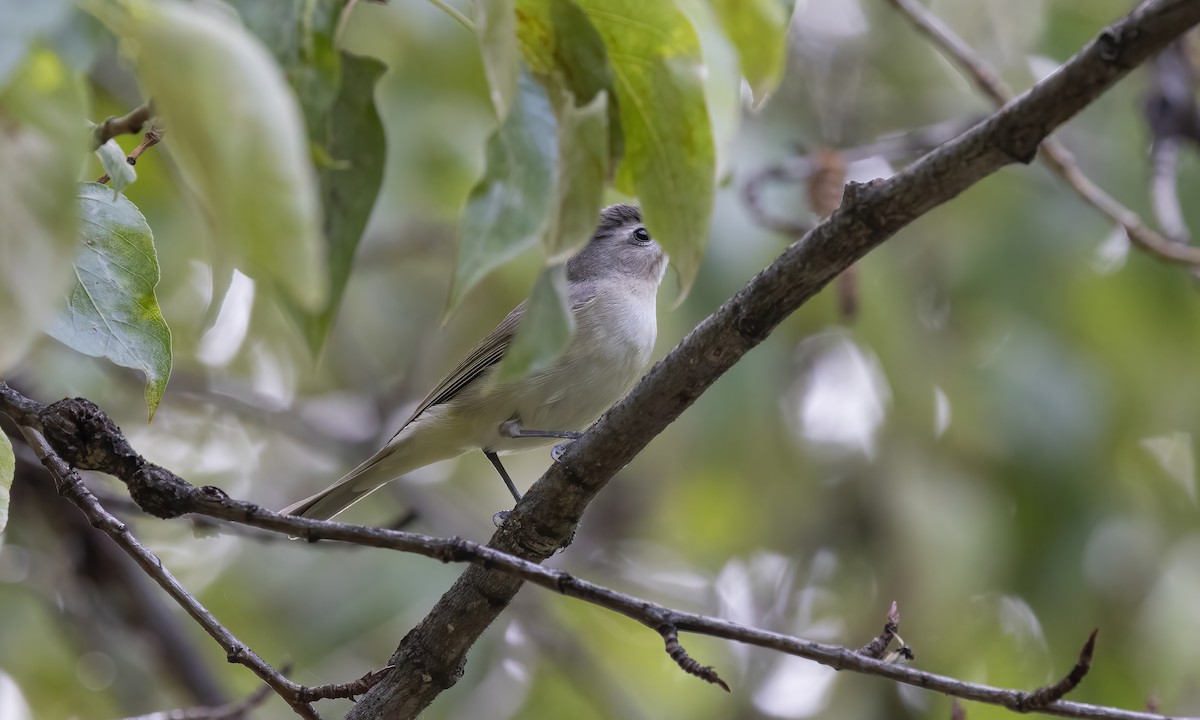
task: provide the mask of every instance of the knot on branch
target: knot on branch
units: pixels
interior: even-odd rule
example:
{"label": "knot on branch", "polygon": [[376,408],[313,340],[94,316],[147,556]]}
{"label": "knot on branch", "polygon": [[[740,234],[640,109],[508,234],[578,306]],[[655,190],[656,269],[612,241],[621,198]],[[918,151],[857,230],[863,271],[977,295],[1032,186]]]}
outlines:
{"label": "knot on branch", "polygon": [[40,414],[45,436],[62,458],[76,468],[99,471],[118,476],[131,475],[145,462],[131,447],[116,424],[94,403],[84,398],[67,398],[50,405]]}
{"label": "knot on branch", "polygon": [[1111,29],[1105,29],[1097,38],[1096,42],[1099,54],[1102,60],[1109,63],[1116,63],[1120,55],[1122,36],[1117,32]]}
{"label": "knot on branch", "polygon": [[[127,485],[131,497],[143,511],[160,518],[168,519],[177,517],[192,511],[192,503],[196,488],[169,471],[143,460],[143,465],[133,475],[128,476]],[[218,490],[223,499],[228,499],[224,492]],[[210,487],[205,491],[216,490]]]}
{"label": "knot on branch", "polygon": [[161,518],[173,518],[190,511],[190,503],[194,488],[172,472],[146,461],[130,445],[117,425],[95,403],[83,398],[69,398],[57,402],[45,408],[40,415],[46,439],[60,456],[73,467],[108,473],[125,482],[134,501],[146,512]]}

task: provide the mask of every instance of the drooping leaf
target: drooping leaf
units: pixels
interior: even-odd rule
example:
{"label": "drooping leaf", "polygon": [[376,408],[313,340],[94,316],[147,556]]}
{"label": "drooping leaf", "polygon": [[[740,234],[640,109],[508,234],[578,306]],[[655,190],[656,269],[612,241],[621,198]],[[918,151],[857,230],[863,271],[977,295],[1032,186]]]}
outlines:
{"label": "drooping leaf", "polygon": [[340,11],[346,0],[277,0],[273,2],[258,0],[229,0],[247,27],[272,54],[284,72],[301,106],[306,123],[310,131],[320,125],[336,99],[342,76],[341,53],[336,49],[334,36]]}
{"label": "drooping leaf", "polygon": [[601,90],[608,95],[608,145],[613,168],[621,158],[624,146],[613,75],[604,42],[588,17],[573,0],[517,0],[518,35],[523,56],[534,74],[550,88],[552,97],[564,89],[572,94],[579,105],[588,105]]}
{"label": "drooping leaf", "polygon": [[322,150],[329,160],[317,166],[324,217],[325,238],[328,245],[330,290],[329,298],[323,310],[306,315],[303,321],[310,348],[315,352],[322,346],[338,310],[352,270],[354,256],[381,186],[386,155],[383,126],[375,106],[374,87],[386,68],[377,61],[343,53],[341,63],[343,77],[337,98],[326,119],[314,132],[314,145]]}
{"label": "drooping leaf", "polygon": [[724,182],[731,171],[731,153],[742,114],[741,86],[742,74],[739,65],[737,51],[724,31],[713,9],[706,0],[675,0],[678,7],[688,18],[697,34],[705,61],[704,92],[715,144],[716,174],[718,184]]}
{"label": "drooping leaf", "polygon": [[52,34],[67,24],[71,14],[72,4],[71,0],[40,0],[34,3],[23,0],[0,0],[0,77],[0,87],[7,83],[11,74],[20,66],[35,43],[49,39]]}
{"label": "drooping leaf", "polygon": [[126,154],[114,139],[110,139],[101,145],[95,152],[100,160],[103,170],[110,177],[109,184],[117,193],[121,191],[136,180],[136,172],[133,166],[128,163]]}
{"label": "drooping leaf", "polygon": [[75,252],[77,221],[74,213],[64,210],[74,203],[77,174],[88,149],[84,100],[81,85],[56,54],[41,49],[32,53],[11,77],[9,85],[0,91],[0,373],[22,358],[33,339],[40,335],[43,325],[52,318],[72,278],[71,261]]}
{"label": "drooping leaf", "polygon": [[169,130],[166,143],[204,207],[216,239],[217,251],[254,277],[270,282],[303,308],[321,310],[327,297],[326,251],[320,236],[320,211],[317,187],[299,106],[280,69],[260,42],[234,19],[214,6],[173,1],[127,0],[125,12],[105,12],[102,17],[120,36],[131,39],[138,79]]}
{"label": "drooping leaf", "polygon": [[665,248],[678,272],[682,294],[688,291],[695,276],[707,238],[715,184],[715,162],[713,136],[703,90],[704,68],[698,39],[686,17],[671,0],[577,0],[605,42],[614,73],[626,152],[617,175],[617,188],[639,197],[648,229]]}
{"label": "drooping leaf", "polygon": [[569,306],[565,264],[557,264],[545,268],[537,280],[514,338],[505,353],[496,377],[499,382],[511,381],[551,365],[565,350],[574,331],[574,319]]}
{"label": "drooping leaf", "polygon": [[786,34],[788,19],[783,6],[778,0],[711,0],[714,9],[727,35],[736,48],[741,61],[742,71],[751,87],[756,105],[760,105],[778,84],[782,74],[786,51]]}
{"label": "drooping leaf", "polygon": [[473,4],[477,34],[483,59],[483,67],[488,80],[490,95],[498,118],[507,117],[517,90],[518,83],[520,50],[517,35],[515,0],[476,0]]}
{"label": "drooping leaf", "polygon": [[7,524],[9,513],[10,491],[15,472],[15,458],[9,438],[4,432],[0,432],[0,544],[3,539],[3,532]]}
{"label": "drooping leaf", "polygon": [[544,88],[527,72],[522,71],[516,96],[510,112],[488,140],[484,175],[469,194],[463,218],[455,273],[448,308],[451,313],[466,295],[487,273],[538,242],[547,223],[553,192],[554,170],[557,157],[556,120]]}
{"label": "drooping leaf", "polygon": [[328,258],[329,296],[323,307],[313,312],[291,302],[287,308],[302,328],[312,352],[319,352],[338,311],[352,267],[354,255],[381,186],[386,152],[382,125],[374,101],[374,88],[385,67],[382,63],[337,50],[334,37],[343,0],[291,0],[264,4],[261,0],[233,0],[249,30],[260,38],[280,63],[302,107],[318,177]]}
{"label": "drooping leaf", "polygon": [[159,280],[159,269],[151,231],[140,211],[126,197],[99,183],[86,183],[79,187],[80,246],[74,264],[77,281],[68,296],[67,304],[48,331],[55,338],[78,351],[94,357],[105,357],[118,365],[143,371],[147,379],[144,395],[151,420],[163,394],[171,371],[171,334],[162,315],[154,290]]}
{"label": "drooping leaf", "polygon": [[548,263],[564,262],[591,238],[602,203],[608,168],[608,94],[602,90],[589,103],[579,108],[568,91],[558,102],[558,163],[555,174],[555,205],[552,209],[551,220],[544,237]]}

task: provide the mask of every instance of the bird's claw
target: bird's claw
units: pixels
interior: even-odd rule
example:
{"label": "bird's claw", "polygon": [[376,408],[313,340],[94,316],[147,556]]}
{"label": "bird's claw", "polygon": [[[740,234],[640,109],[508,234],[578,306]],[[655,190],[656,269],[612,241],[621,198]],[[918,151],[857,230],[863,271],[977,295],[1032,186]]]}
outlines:
{"label": "bird's claw", "polygon": [[510,515],[511,511],[502,510],[495,513],[492,518],[494,526],[499,527],[507,518]]}

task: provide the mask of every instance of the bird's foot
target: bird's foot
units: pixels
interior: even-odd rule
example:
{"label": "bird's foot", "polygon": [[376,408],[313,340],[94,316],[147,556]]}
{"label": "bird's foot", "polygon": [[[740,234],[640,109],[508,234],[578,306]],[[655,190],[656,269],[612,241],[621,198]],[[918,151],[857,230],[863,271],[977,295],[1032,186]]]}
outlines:
{"label": "bird's foot", "polygon": [[556,462],[560,461],[563,454],[571,442],[556,444],[552,449],[551,454],[552,459]]}
{"label": "bird's foot", "polygon": [[494,526],[499,527],[507,518],[510,515],[511,511],[502,510],[495,513],[492,518]]}

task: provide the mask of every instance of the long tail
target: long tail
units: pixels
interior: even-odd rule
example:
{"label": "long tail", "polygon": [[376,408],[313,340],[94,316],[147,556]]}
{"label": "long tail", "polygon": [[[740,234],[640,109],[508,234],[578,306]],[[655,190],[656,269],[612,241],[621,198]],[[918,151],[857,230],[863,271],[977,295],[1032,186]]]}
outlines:
{"label": "long tail", "polygon": [[322,520],[329,519],[340,513],[392,480],[424,464],[406,455],[405,448],[389,444],[327,488],[279,511],[280,513]]}

